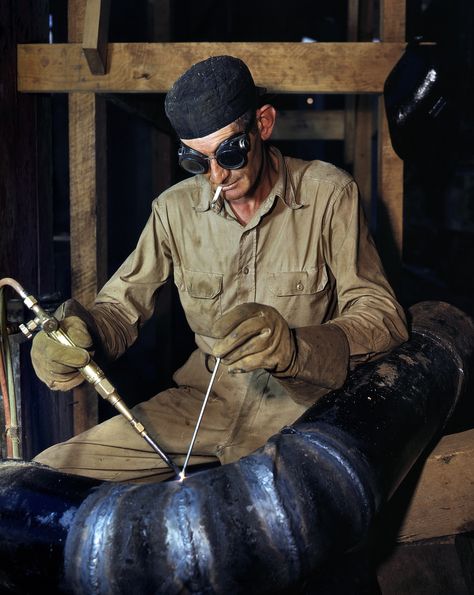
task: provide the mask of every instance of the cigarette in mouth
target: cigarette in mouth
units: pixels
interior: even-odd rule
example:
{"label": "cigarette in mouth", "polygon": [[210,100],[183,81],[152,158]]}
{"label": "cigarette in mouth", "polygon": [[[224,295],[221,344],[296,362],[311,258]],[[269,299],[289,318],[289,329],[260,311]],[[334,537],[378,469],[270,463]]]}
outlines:
{"label": "cigarette in mouth", "polygon": [[217,187],[212,200],[211,202],[211,206],[213,206],[215,204],[219,197],[222,188],[219,184]]}

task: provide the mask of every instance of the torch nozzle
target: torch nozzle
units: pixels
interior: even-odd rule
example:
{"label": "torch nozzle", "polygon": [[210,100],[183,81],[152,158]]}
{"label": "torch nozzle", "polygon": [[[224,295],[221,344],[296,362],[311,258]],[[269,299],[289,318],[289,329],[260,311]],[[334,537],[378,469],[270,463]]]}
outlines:
{"label": "torch nozzle", "polygon": [[[97,392],[123,415],[133,428],[176,474],[180,473],[179,469],[170,458],[149,435],[140,421],[134,416],[118,394],[115,388],[107,378],[102,369],[91,359],[87,365],[79,369],[82,376],[94,387]],[[50,315],[40,306],[35,297],[27,293],[19,283],[13,279],[7,277],[0,280],[0,288],[7,285],[13,288],[22,298],[26,306],[35,313],[35,318],[25,325],[20,325],[20,329],[28,338],[32,338],[32,331],[39,327],[50,337],[62,345],[75,347],[74,343],[67,334],[63,331],[54,315]]]}

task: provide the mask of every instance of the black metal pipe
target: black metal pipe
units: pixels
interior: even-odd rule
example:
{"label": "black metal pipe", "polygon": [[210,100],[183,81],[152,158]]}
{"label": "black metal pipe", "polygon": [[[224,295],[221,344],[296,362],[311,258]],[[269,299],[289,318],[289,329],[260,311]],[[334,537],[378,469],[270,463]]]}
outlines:
{"label": "black metal pipe", "polygon": [[82,477],[63,474],[40,464],[23,462],[14,459],[0,462],[0,593],[15,593],[21,595],[31,595],[43,592],[51,594],[70,592],[64,581],[64,547],[67,534],[74,520],[78,507],[100,482]]}
{"label": "black metal pipe", "polygon": [[190,477],[186,482],[154,485],[104,485],[84,501],[68,534],[65,559],[67,580],[76,594],[179,593],[281,593],[290,590],[315,571],[334,554],[346,552],[363,543],[377,514],[422,452],[449,419],[466,379],[467,363],[473,354],[474,328],[471,320],[453,307],[440,303],[423,303],[414,308],[411,340],[390,354],[353,372],[345,386],[322,399],[292,425],[270,439],[264,447],[235,463]]}
{"label": "black metal pipe", "polygon": [[[344,387],[320,400],[295,423],[270,439],[265,446],[235,463],[195,474],[184,481],[155,484],[82,484],[82,489],[68,509],[68,525],[58,534],[45,533],[42,543],[37,535],[27,534],[29,554],[49,542],[55,547],[49,569],[52,581],[57,580],[57,591],[85,595],[208,593],[297,593],[296,587],[323,568],[326,561],[363,545],[377,515],[423,451],[441,431],[453,411],[462,389],[467,386],[467,374],[474,351],[474,326],[472,320],[451,305],[436,302],[419,304],[412,309],[411,340],[391,353],[352,372]],[[19,519],[9,521],[18,536],[9,540],[8,559],[16,558],[14,573],[27,561],[18,545],[25,527]],[[43,514],[65,508],[57,480],[51,489],[59,501],[47,501]],[[0,583],[18,581],[0,556]],[[60,477],[64,489],[78,478],[50,471]],[[35,505],[33,496],[22,503],[21,510],[29,511]],[[9,525],[0,524],[0,543]],[[0,471],[0,493],[4,483]],[[41,574],[36,566],[33,578]]]}

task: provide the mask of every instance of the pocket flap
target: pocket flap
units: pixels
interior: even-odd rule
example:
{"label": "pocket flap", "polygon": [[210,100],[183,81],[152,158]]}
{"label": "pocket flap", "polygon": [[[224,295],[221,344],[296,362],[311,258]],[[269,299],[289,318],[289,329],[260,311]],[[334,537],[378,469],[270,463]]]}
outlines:
{"label": "pocket flap", "polygon": [[214,298],[222,292],[223,276],[222,274],[185,270],[184,273],[186,290],[192,297],[204,299],[210,299]]}
{"label": "pocket flap", "polygon": [[322,265],[319,269],[315,269],[310,271],[298,271],[271,273],[268,276],[269,287],[272,293],[277,296],[305,295],[317,293],[325,288],[328,282],[328,276],[326,266]]}

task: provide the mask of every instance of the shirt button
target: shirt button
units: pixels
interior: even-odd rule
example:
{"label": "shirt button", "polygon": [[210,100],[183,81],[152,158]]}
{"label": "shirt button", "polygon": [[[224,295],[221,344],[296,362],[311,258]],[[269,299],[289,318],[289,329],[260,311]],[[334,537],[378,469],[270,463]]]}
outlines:
{"label": "shirt button", "polygon": [[296,286],[296,288],[298,291],[302,291],[304,288],[304,287],[303,283],[299,282],[298,282]]}
{"label": "shirt button", "polygon": [[246,266],[245,268],[244,266],[243,272],[246,276],[249,272],[249,268]]}

